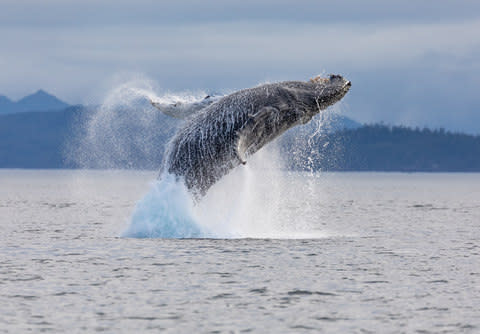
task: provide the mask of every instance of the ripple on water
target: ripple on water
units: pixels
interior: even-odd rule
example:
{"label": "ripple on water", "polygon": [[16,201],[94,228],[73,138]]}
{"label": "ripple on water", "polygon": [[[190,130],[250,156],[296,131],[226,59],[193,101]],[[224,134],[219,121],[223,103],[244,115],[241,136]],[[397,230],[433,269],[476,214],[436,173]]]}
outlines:
{"label": "ripple on water", "polygon": [[330,296],[337,296],[337,294],[328,292],[315,291],[301,290],[294,290],[287,292],[288,295],[295,296],[303,296],[301,295],[307,296],[311,295]]}
{"label": "ripple on water", "polygon": [[[343,173],[327,176],[334,181],[309,180],[313,194],[297,191],[284,193],[291,205],[288,213],[298,224],[305,218],[306,202],[312,210],[308,214],[312,227],[326,233],[323,239],[282,240],[274,239],[203,240],[130,239],[117,237],[127,223],[135,202],[141,197],[156,174],[152,173],[143,178],[134,172],[110,176],[109,172],[87,172],[93,182],[79,193],[72,192],[61,178],[42,178],[43,171],[34,171],[36,176],[29,179],[24,189],[0,186],[0,332],[14,333],[33,332],[86,332],[103,331],[117,333],[172,331],[177,332],[314,332],[337,333],[353,332],[392,333],[477,333],[480,328],[480,271],[479,247],[480,243],[480,177],[473,175],[427,175],[355,174]],[[293,189],[305,189],[306,177],[293,175]],[[9,172],[7,179],[24,182],[24,172]],[[101,216],[105,209],[110,215]]]}

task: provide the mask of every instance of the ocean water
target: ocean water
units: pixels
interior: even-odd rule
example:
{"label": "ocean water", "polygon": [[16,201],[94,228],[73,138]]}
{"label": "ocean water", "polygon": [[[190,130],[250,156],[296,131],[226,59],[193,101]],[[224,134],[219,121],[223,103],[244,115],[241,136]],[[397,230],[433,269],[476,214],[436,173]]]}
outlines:
{"label": "ocean water", "polygon": [[202,202],[188,209],[209,232],[211,238],[193,239],[133,238],[128,234],[136,204],[153,188],[156,172],[112,171],[82,171],[0,170],[0,333],[38,332],[155,332],[188,333],[252,332],[417,333],[474,333],[480,330],[480,174],[319,173],[315,174],[277,172],[270,179],[246,170],[239,177],[250,180],[243,185],[234,184],[240,178],[227,179]]}

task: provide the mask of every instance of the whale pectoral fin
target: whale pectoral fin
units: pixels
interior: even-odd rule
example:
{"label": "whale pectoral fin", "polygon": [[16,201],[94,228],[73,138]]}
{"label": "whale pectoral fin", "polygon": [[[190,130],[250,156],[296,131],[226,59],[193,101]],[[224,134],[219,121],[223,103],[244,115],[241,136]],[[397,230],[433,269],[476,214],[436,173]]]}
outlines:
{"label": "whale pectoral fin", "polygon": [[252,154],[259,150],[267,141],[265,137],[266,123],[271,119],[276,116],[279,111],[276,107],[264,107],[254,114],[248,116],[249,118],[241,130],[237,132],[236,151],[236,155],[242,164],[246,163],[247,156]]}
{"label": "whale pectoral fin", "polygon": [[246,152],[248,148],[248,145],[246,141],[246,136],[240,133],[238,136],[237,141],[236,148],[235,146],[236,151],[236,155],[239,160],[242,164],[246,164]]}

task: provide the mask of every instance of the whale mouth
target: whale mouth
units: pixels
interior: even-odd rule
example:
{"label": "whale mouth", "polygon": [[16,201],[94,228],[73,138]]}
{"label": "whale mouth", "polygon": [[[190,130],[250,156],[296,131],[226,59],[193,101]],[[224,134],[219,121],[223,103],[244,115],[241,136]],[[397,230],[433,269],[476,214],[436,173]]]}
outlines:
{"label": "whale mouth", "polygon": [[322,77],[319,75],[309,80],[312,83],[320,83],[327,84],[331,83],[336,80],[340,79],[345,81],[345,82],[342,88],[347,89],[351,87],[351,81],[347,80],[345,80],[342,76],[338,75],[331,74],[328,78]]}

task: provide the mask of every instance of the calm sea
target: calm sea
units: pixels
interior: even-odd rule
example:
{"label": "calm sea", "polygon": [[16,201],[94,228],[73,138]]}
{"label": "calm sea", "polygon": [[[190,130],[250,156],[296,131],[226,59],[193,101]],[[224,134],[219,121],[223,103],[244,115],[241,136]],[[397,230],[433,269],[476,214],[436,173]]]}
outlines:
{"label": "calm sea", "polygon": [[[80,171],[0,170],[0,333],[39,332],[156,332],[163,330],[174,333],[264,332],[277,333],[319,331],[338,333],[439,333],[480,332],[480,174],[417,174],[371,173],[276,174],[276,181],[258,178],[243,188],[225,186],[207,199],[209,203],[200,215],[204,221],[229,206],[209,229],[218,232],[217,239],[169,239],[120,237],[128,226],[136,203],[148,192],[157,173],[114,171]],[[232,197],[228,206],[221,201]]]}

